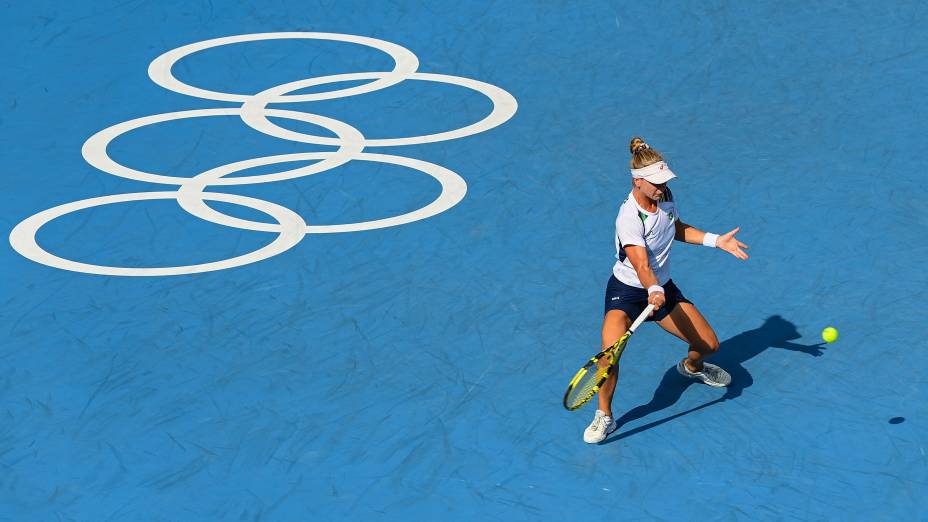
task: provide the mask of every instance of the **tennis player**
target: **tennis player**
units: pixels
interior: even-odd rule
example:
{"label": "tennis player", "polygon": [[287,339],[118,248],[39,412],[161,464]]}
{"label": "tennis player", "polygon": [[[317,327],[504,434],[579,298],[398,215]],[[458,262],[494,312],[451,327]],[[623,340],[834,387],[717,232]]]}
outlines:
{"label": "tennis player", "polygon": [[[686,342],[689,347],[687,356],[677,364],[677,370],[682,376],[716,387],[726,387],[731,381],[730,375],[720,367],[705,362],[706,358],[718,350],[719,342],[715,332],[693,303],[686,298],[670,277],[669,261],[673,240],[720,249],[742,260],[748,259],[747,246],[735,238],[739,227],[723,235],[704,232],[682,221],[667,182],[676,177],[660,154],[637,136],[630,142],[632,190],[618,211],[615,239],[617,261],[607,285],[605,296],[605,315],[602,328],[603,348],[612,346],[628,329],[634,319],[651,303],[656,307],[647,321],[655,321],[665,330]],[[584,433],[584,442],[599,443],[616,428],[611,406],[618,375],[618,367],[599,390],[598,407],[593,420]]]}

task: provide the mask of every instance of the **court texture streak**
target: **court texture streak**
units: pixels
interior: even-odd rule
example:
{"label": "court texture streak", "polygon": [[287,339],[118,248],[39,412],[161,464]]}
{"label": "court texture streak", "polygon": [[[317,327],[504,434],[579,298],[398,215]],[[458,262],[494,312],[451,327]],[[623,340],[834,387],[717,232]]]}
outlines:
{"label": "court texture streak", "polygon": [[[926,179],[928,8],[923,2],[525,2],[135,1],[1,3],[0,114],[0,522],[47,521],[573,520],[928,521],[928,397]],[[628,141],[639,134],[661,151],[679,177],[671,184],[682,220],[718,234],[738,227],[752,257],[745,263],[714,249],[676,243],[672,278],[716,328],[722,346],[714,361],[733,375],[727,390],[687,383],[672,370],[687,348],[652,322],[642,325],[624,353],[615,406],[619,429],[598,446],[581,441],[596,405],[568,413],[560,402],[570,376],[599,348],[603,293],[614,259],[614,219],[630,188]],[[828,325],[840,330],[838,342],[825,345],[819,334]]]}

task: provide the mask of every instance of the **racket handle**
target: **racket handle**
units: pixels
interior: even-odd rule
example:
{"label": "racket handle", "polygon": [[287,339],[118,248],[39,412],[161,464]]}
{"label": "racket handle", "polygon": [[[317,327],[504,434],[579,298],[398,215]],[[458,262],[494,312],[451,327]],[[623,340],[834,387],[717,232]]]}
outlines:
{"label": "racket handle", "polygon": [[654,308],[654,304],[649,304],[644,310],[636,319],[630,327],[628,332],[633,333],[641,325],[651,313]]}

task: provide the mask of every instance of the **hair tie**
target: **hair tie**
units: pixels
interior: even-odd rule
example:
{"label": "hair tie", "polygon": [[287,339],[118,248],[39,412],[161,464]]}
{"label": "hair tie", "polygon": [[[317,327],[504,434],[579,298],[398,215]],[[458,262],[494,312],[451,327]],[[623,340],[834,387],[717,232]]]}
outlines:
{"label": "hair tie", "polygon": [[646,143],[642,143],[638,145],[637,145],[632,153],[636,153],[642,150],[645,150],[650,148],[648,144]]}

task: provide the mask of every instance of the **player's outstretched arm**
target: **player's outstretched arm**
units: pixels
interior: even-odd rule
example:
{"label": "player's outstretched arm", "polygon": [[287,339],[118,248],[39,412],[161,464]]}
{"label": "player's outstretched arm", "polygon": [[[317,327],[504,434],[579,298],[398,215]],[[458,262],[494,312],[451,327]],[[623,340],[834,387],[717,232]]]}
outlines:
{"label": "player's outstretched arm", "polygon": [[725,234],[719,236],[716,243],[717,248],[725,251],[740,259],[745,260],[749,258],[748,254],[743,250],[750,248],[734,236],[740,231],[740,227],[736,227],[736,228]]}
{"label": "player's outstretched arm", "polygon": [[[714,246],[722,250],[727,252],[740,259],[745,260],[749,258],[748,254],[744,250],[748,249],[749,246],[738,240],[735,236],[740,230],[740,226],[725,234],[717,236],[713,239],[714,234],[709,234],[690,225],[685,223],[678,219],[675,225],[675,239],[681,241],[691,244]],[[710,240],[710,244],[707,244],[707,240]]]}

